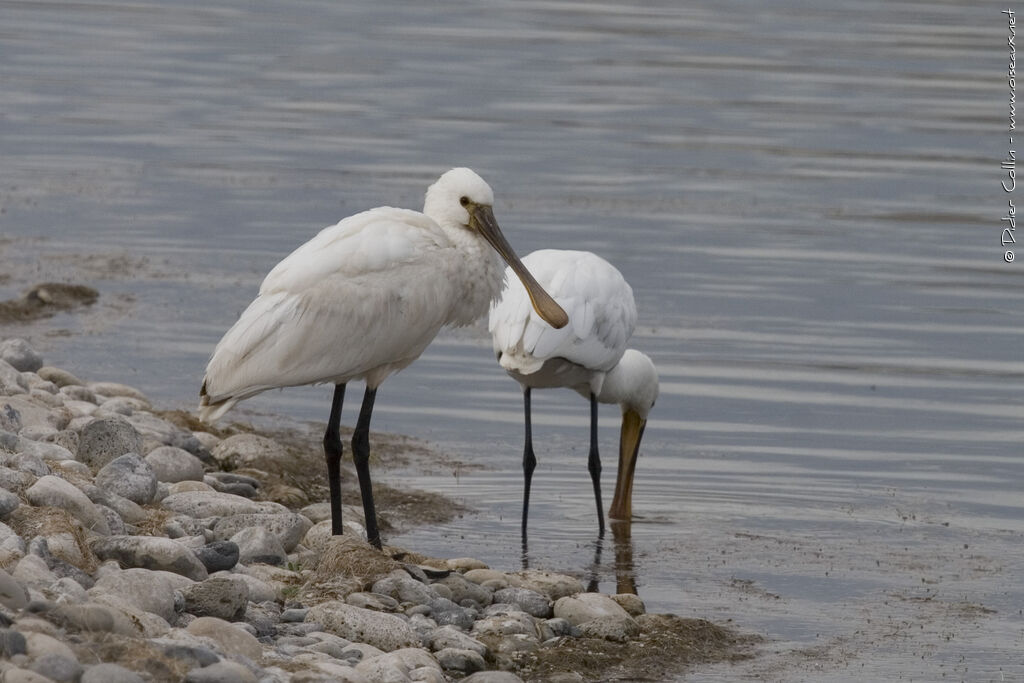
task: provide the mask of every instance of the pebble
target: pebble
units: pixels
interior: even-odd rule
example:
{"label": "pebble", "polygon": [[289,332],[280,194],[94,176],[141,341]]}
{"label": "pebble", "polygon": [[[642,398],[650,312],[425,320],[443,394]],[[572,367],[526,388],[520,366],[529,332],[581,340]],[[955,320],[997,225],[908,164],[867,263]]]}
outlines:
{"label": "pebble", "polygon": [[21,633],[11,629],[5,628],[0,630],[0,655],[8,659],[16,655],[27,653],[27,646],[25,636]]}
{"label": "pebble", "polygon": [[83,492],[67,481],[56,476],[50,475],[41,476],[25,493],[26,497],[33,506],[42,507],[47,506],[60,508],[65,510],[80,521],[87,528],[104,535],[109,534],[110,530],[103,515]]}
{"label": "pebble", "polygon": [[[265,581],[256,576],[253,576],[247,573],[236,573],[231,575],[243,581],[247,584],[249,591],[249,599],[254,602],[262,602],[279,600],[282,589],[278,587],[282,583],[274,581]],[[258,565],[251,567],[245,567],[246,571],[253,571]]]}
{"label": "pebble", "polygon": [[96,538],[91,542],[90,547],[97,557],[103,560],[110,559],[116,560],[124,566],[167,571],[180,574],[194,580],[205,580],[208,576],[207,570],[191,550],[185,545],[169,538],[141,536],[112,536],[107,538]]}
{"label": "pebble", "polygon": [[148,453],[145,459],[152,469],[158,481],[162,482],[173,483],[184,481],[202,481],[205,473],[202,461],[190,452],[174,446],[160,446]]}
{"label": "pebble", "polygon": [[104,593],[115,595],[141,609],[158,615],[168,621],[173,620],[175,613],[174,591],[182,589],[193,582],[172,572],[155,571],[139,568],[131,568],[120,571],[108,572],[101,576],[89,592],[92,597]]}
{"label": "pebble", "polygon": [[[362,509],[345,505],[346,536],[332,537],[329,507],[323,500],[310,503],[308,493],[271,478],[291,456],[275,440],[244,432],[222,439],[209,432],[183,430],[155,413],[145,395],[129,386],[106,382],[85,383],[70,372],[47,366],[24,340],[0,340],[0,521],[0,576],[0,670],[4,681],[104,683],[137,683],[148,680],[284,683],[466,680],[472,683],[506,683],[520,680],[514,673],[486,669],[513,666],[516,654],[546,647],[545,641],[586,635],[618,641],[636,638],[647,614],[637,596],[586,594],[576,578],[545,571],[502,572],[472,557],[454,558],[432,567],[383,559],[360,538]],[[332,556],[380,565],[359,578],[340,568],[321,573],[321,554],[329,567],[346,567]],[[75,653],[99,652],[112,637],[125,641],[113,661],[77,660]],[[154,654],[175,672],[141,663]],[[245,471],[217,472],[218,464]]]}
{"label": "pebble", "polygon": [[233,515],[224,517],[214,525],[213,530],[214,537],[220,540],[228,540],[241,530],[251,527],[256,527],[264,529],[276,536],[286,553],[292,552],[312,526],[312,522],[300,514],[287,512],[278,514],[258,513]]}
{"label": "pebble", "polygon": [[258,503],[240,496],[209,490],[198,490],[171,494],[161,501],[161,506],[172,511],[195,518],[218,517],[240,514],[254,514],[262,511]]}
{"label": "pebble", "polygon": [[488,656],[488,647],[479,641],[451,625],[438,627],[430,636],[428,640],[430,647],[436,651],[446,649],[471,650],[483,657]]}
{"label": "pebble", "polygon": [[231,661],[221,661],[204,668],[194,669],[185,676],[185,683],[257,683],[256,677],[244,665]]}
{"label": "pebble", "polygon": [[10,395],[29,393],[29,385],[19,370],[14,367],[4,359],[0,359],[0,392]]}
{"label": "pebble", "polygon": [[92,382],[87,386],[96,394],[108,397],[129,397],[137,400],[148,406],[149,402],[145,394],[133,387],[115,382]]}
{"label": "pebble", "polygon": [[328,631],[346,639],[368,644],[386,652],[421,645],[420,638],[405,621],[395,615],[383,613],[352,606],[338,601],[328,601],[312,607],[305,618],[307,622],[315,622]]}
{"label": "pebble", "polygon": [[445,669],[467,674],[482,670],[486,668],[486,663],[483,657],[476,651],[450,648],[446,648],[439,651],[435,655],[439,664]]}
{"label": "pebble", "polygon": [[92,666],[85,670],[80,680],[80,683],[144,683],[144,679],[137,673],[115,663],[103,663]]}
{"label": "pebble", "polygon": [[260,563],[274,565],[284,564],[287,559],[287,554],[277,536],[263,527],[250,526],[243,529],[231,536],[230,541],[238,547],[240,561],[244,564]]}
{"label": "pebble", "polygon": [[237,544],[231,541],[215,541],[193,551],[209,573],[231,569],[239,562],[240,550]]}
{"label": "pebble", "polygon": [[256,638],[244,630],[224,620],[214,617],[200,617],[189,623],[185,630],[191,634],[208,638],[216,643],[221,651],[228,655],[240,655],[255,661],[260,661],[262,649]]}
{"label": "pebble", "polygon": [[46,654],[35,658],[30,666],[31,670],[51,680],[61,683],[71,683],[76,681],[81,677],[82,667],[76,659],[68,658],[58,654]]}
{"label": "pebble", "polygon": [[36,370],[36,374],[41,378],[54,383],[59,387],[63,387],[73,385],[82,385],[83,383],[77,376],[63,369],[45,365]]}
{"label": "pebble", "polygon": [[0,358],[19,372],[37,372],[43,365],[43,358],[22,338],[10,338],[0,342]]}
{"label": "pebble", "polygon": [[145,505],[151,503],[156,493],[157,476],[148,462],[135,453],[128,453],[111,461],[98,470],[95,478],[96,486],[105,491],[113,493],[140,505]]}
{"label": "pebble", "polygon": [[245,468],[254,468],[269,471],[278,471],[285,465],[290,464],[290,457],[282,446],[272,439],[254,434],[244,433],[230,436],[219,443],[212,451],[213,458],[223,467],[228,470],[233,470]]}
{"label": "pebble", "polygon": [[241,620],[245,614],[249,598],[248,585],[243,580],[227,576],[219,576],[189,585],[182,590],[185,611],[197,616],[217,617],[229,621]]}
{"label": "pebble", "polygon": [[0,519],[6,519],[13,511],[17,509],[20,504],[20,499],[16,494],[3,488],[0,488]]}
{"label": "pebble", "polygon": [[32,671],[20,668],[11,668],[3,671],[3,683],[53,683],[52,679]]}
{"label": "pebble", "polygon": [[76,455],[78,460],[86,464],[95,471],[98,470],[111,461],[127,453],[143,453],[142,438],[133,426],[124,417],[117,415],[94,419],[81,430]]}
{"label": "pebble", "polygon": [[535,617],[545,619],[552,616],[552,605],[546,597],[535,591],[524,588],[509,587],[496,591],[493,596],[494,602],[510,604]]}
{"label": "pebble", "polygon": [[575,596],[561,598],[555,602],[553,610],[556,617],[565,619],[573,625],[579,627],[583,635],[617,641],[624,641],[639,635],[640,629],[635,620],[611,597],[597,593],[582,593]]}

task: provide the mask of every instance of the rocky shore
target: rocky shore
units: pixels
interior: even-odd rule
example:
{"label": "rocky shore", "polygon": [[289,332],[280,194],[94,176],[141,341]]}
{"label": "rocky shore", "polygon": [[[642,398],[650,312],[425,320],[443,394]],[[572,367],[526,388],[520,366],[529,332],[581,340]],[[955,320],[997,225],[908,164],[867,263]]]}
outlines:
{"label": "rocky shore", "polygon": [[82,380],[66,370],[49,367],[25,340],[0,339],[0,680],[10,683],[180,681],[206,683],[469,681],[473,683],[530,680],[567,681],[633,678],[660,679],[689,664],[744,656],[745,639],[707,622],[647,613],[638,596],[588,593],[578,578],[541,571],[499,571],[471,558],[436,559],[391,546],[379,552],[364,541],[359,508],[345,506],[346,535],[331,536],[328,506],[316,494],[323,475],[313,453],[302,463],[285,443],[248,430],[212,431],[182,413],[158,412],[141,392],[124,384]]}

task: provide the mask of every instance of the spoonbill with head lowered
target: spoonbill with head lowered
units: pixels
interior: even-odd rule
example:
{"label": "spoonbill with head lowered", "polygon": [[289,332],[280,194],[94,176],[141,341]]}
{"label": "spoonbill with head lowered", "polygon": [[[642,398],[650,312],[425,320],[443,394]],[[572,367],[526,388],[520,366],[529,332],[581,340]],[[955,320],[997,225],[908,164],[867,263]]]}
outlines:
{"label": "spoonbill with head lowered", "polygon": [[342,534],[340,475],[341,444],[339,426],[346,383],[363,379],[367,387],[351,441],[365,516],[368,541],[380,547],[369,469],[369,425],[378,386],[390,375],[410,365],[444,326],[468,325],[483,315],[502,289],[503,271],[498,254],[521,282],[539,316],[558,329],[566,324],[567,316],[527,271],[503,236],[493,214],[493,192],[484,180],[467,168],[456,168],[445,173],[427,190],[423,213],[384,206],[353,215],[323,230],[276,265],[264,279],[258,295],[218,343],[207,366],[200,394],[200,418],[215,421],[237,402],[273,388],[330,382],[336,386],[323,443],[329,479],[333,534]]}
{"label": "spoonbill with head lowered", "polygon": [[625,347],[636,325],[637,313],[632,290],[616,267],[589,251],[540,250],[527,255],[522,262],[569,316],[569,324],[559,328],[549,325],[531,309],[529,292],[517,282],[509,280],[499,300],[490,307],[489,328],[499,364],[523,387],[525,423],[524,472],[524,493],[522,533],[526,535],[531,478],[537,461],[532,446],[531,409],[531,389],[567,386],[590,400],[591,427],[588,466],[594,489],[601,535],[605,528],[600,486],[601,467],[597,441],[598,402],[620,404],[622,411],[619,463],[615,492],[609,514],[616,519],[631,519],[631,494],[637,456],[648,415],[658,395],[658,375],[650,357]]}

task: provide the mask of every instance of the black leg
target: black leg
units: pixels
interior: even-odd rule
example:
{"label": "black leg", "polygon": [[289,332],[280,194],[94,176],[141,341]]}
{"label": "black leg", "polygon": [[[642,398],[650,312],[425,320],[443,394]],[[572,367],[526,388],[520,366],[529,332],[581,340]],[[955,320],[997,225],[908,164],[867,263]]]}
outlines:
{"label": "black leg", "polygon": [[378,529],[369,470],[369,427],[376,393],[376,389],[367,386],[352,440],[353,457],[358,477],[364,511],[368,541],[380,550],[382,544]]}
{"label": "black leg", "polygon": [[603,536],[605,528],[600,483],[601,464],[598,449],[597,425],[598,413],[598,406],[596,397],[592,392],[590,396],[591,412],[591,439],[588,466],[593,484],[599,524],[599,535]]}
{"label": "black leg", "polygon": [[532,444],[531,409],[531,387],[524,387],[525,438],[523,461],[524,481],[524,493],[522,519],[522,533],[525,547],[527,528],[529,499],[532,475],[536,465],[536,460]]}
{"label": "black leg", "polygon": [[340,437],[340,417],[344,398],[345,384],[339,384],[335,386],[330,415],[323,441],[330,492],[330,504],[332,523],[332,535],[339,535],[343,533],[342,521],[341,496],[340,463],[343,449]]}

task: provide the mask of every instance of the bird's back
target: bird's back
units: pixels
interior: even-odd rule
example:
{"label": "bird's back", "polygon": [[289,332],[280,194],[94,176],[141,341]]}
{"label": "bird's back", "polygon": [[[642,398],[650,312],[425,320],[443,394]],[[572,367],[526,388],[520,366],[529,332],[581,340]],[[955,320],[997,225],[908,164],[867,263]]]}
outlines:
{"label": "bird's back", "polygon": [[207,367],[201,409],[204,419],[215,419],[237,401],[271,388],[364,378],[375,385],[419,356],[449,317],[459,263],[458,252],[438,224],[419,212],[383,207],[351,216],[324,230],[283,259],[264,279],[258,295],[218,344]]}
{"label": "bird's back", "polygon": [[559,358],[591,371],[603,373],[614,367],[621,357],[636,325],[637,313],[632,289],[615,267],[590,251],[540,250],[527,255],[522,262],[543,287],[568,312],[569,324],[560,329],[555,329],[542,320],[533,309],[525,289],[517,279],[506,272],[507,283],[500,298],[490,309],[489,325],[494,349],[500,356],[499,362],[506,370],[523,375],[539,372],[548,360]]}

